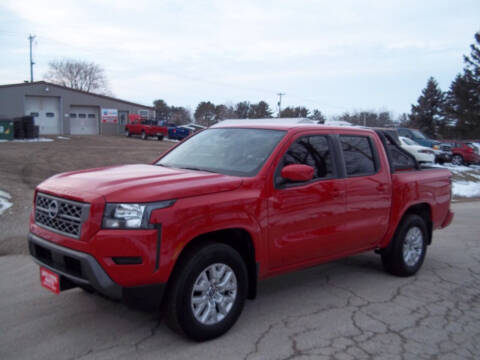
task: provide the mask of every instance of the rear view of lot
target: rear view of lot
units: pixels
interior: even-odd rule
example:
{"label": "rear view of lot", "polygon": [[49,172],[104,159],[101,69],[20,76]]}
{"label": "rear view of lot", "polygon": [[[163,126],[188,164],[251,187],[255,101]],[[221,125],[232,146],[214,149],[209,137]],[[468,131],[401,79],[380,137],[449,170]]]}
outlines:
{"label": "rear view of lot", "polygon": [[7,193],[10,197],[9,202],[14,204],[4,211],[0,218],[0,255],[27,253],[26,238],[28,230],[28,217],[31,210],[34,189],[43,180],[57,173],[81,169],[123,164],[140,163],[150,163],[175,143],[167,141],[159,141],[153,140],[143,141],[137,138],[86,136],[80,136],[69,138],[53,138],[55,141],[24,143],[18,142],[0,143],[0,189],[3,195],[3,199],[7,200]]}

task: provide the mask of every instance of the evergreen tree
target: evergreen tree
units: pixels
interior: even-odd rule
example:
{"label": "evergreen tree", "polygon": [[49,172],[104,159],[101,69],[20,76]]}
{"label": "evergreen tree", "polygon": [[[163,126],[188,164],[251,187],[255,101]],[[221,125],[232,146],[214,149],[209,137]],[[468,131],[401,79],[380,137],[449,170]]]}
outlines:
{"label": "evergreen tree", "polygon": [[244,119],[248,118],[248,116],[250,108],[250,104],[248,101],[244,101],[236,104],[235,109],[236,117],[240,119]]}
{"label": "evergreen tree", "polygon": [[452,83],[448,92],[446,105],[445,109],[451,124],[454,125],[457,136],[464,138],[476,138],[480,137],[480,32],[475,33],[476,44],[471,44],[471,52],[470,56],[464,56],[465,67],[462,74],[458,74]]}
{"label": "evergreen tree", "polygon": [[470,73],[472,77],[475,81],[480,82],[480,32],[477,32],[474,36],[477,44],[470,44],[471,52],[470,56],[464,56],[464,61],[466,64],[466,70]]}
{"label": "evergreen tree", "polygon": [[214,104],[208,101],[209,102],[200,102],[197,107],[194,114],[195,119],[197,123],[208,127],[212,125],[217,121],[215,121],[216,111],[215,113],[216,108]]}
{"label": "evergreen tree", "polygon": [[260,101],[259,103],[255,104],[251,104],[248,113],[248,118],[271,118],[273,113],[270,109],[269,104],[264,101]]}
{"label": "evergreen tree", "polygon": [[288,107],[282,110],[280,114],[280,118],[304,118],[308,117],[309,113],[308,109],[304,107],[299,106],[297,107]]}
{"label": "evergreen tree", "polygon": [[313,114],[309,116],[309,118],[316,121],[321,124],[323,124],[326,122],[326,118],[320,110],[316,109],[313,112]]}
{"label": "evergreen tree", "polygon": [[348,113],[345,113],[338,118],[338,120],[348,122],[354,125],[372,127],[393,127],[394,125],[390,112],[384,111],[379,113],[371,111],[364,111],[360,112],[356,112],[352,114]]}
{"label": "evergreen tree", "polygon": [[170,121],[175,124],[178,125],[182,125],[187,124],[191,122],[191,112],[183,107],[179,107],[171,106],[170,109]]}
{"label": "evergreen tree", "polygon": [[446,110],[450,123],[454,126],[456,135],[462,138],[473,138],[480,137],[480,101],[479,97],[478,86],[469,72],[465,72],[462,74],[458,74],[451,85],[447,95]]}
{"label": "evergreen tree", "polygon": [[439,131],[443,128],[445,123],[443,113],[443,108],[445,104],[445,94],[439,89],[437,81],[433,77],[429,77],[426,88],[422,90],[422,94],[418,99],[416,105],[412,105],[410,117],[410,125],[415,128],[417,128],[425,134],[436,139],[439,135]]}
{"label": "evergreen tree", "polygon": [[229,119],[236,118],[236,114],[232,106],[228,106],[223,104],[215,106],[215,119],[217,122],[225,119]]}
{"label": "evergreen tree", "polygon": [[155,114],[157,120],[165,120],[169,121],[170,119],[171,114],[171,110],[170,108],[164,100],[160,99],[153,101],[156,116]]}

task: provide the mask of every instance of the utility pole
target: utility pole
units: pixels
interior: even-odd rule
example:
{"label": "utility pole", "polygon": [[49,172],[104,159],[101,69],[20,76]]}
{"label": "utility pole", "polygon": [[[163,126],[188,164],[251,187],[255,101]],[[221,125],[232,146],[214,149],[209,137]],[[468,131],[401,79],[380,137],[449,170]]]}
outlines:
{"label": "utility pole", "polygon": [[30,82],[33,82],[33,66],[35,63],[33,62],[32,55],[32,43],[36,36],[34,34],[32,37],[31,33],[28,38],[29,39],[30,55]]}
{"label": "utility pole", "polygon": [[282,96],[287,95],[284,93],[277,93],[278,97],[279,96],[278,107],[279,109],[278,116],[280,119],[281,110],[281,106]]}
{"label": "utility pole", "polygon": [[367,114],[363,113],[363,126],[366,127],[366,115]]}

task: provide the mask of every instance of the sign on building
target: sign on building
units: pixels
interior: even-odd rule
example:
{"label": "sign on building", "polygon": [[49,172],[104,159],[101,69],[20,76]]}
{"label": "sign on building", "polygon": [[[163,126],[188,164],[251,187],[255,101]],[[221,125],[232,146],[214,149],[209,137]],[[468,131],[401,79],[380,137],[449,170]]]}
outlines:
{"label": "sign on building", "polygon": [[116,109],[101,109],[101,117],[102,123],[118,123],[118,110]]}

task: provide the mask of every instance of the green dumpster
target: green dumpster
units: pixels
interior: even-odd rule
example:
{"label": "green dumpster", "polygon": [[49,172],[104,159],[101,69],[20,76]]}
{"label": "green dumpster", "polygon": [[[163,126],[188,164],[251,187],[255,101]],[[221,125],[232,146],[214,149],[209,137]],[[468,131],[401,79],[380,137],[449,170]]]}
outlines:
{"label": "green dumpster", "polygon": [[0,140],[13,140],[14,138],[14,124],[13,120],[0,120]]}

